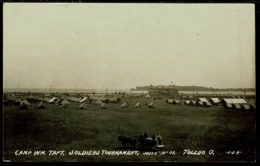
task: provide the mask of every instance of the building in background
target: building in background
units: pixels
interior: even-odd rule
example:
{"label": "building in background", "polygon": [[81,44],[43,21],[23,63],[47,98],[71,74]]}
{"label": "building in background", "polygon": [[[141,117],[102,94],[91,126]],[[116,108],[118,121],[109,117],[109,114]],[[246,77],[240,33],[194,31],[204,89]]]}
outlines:
{"label": "building in background", "polygon": [[149,91],[149,95],[178,95],[178,93],[179,93],[177,88],[173,85],[169,85],[171,86],[150,86]]}

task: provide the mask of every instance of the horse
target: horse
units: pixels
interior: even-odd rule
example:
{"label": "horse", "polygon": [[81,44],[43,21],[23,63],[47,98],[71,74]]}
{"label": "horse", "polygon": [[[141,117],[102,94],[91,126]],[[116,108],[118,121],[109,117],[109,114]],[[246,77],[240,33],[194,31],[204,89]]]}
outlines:
{"label": "horse", "polygon": [[137,144],[137,139],[134,137],[130,137],[122,135],[121,134],[118,138],[118,139],[121,143],[123,148],[135,148]]}

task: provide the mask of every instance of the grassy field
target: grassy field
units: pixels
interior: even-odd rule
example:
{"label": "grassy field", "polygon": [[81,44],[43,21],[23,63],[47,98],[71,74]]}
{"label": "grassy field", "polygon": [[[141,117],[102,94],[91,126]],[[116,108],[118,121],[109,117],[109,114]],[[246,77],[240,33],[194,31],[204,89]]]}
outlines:
{"label": "grassy field", "polygon": [[[197,161],[201,162],[208,161],[255,161],[255,144],[256,138],[255,123],[256,119],[254,111],[242,111],[226,110],[218,106],[207,108],[168,104],[163,100],[155,100],[154,102],[157,108],[146,108],[138,109],[134,108],[134,104],[139,101],[143,104],[153,100],[150,98],[122,98],[123,101],[129,102],[131,108],[125,109],[120,109],[120,103],[108,103],[108,109],[100,109],[100,105],[89,105],[87,110],[83,110],[79,109],[79,103],[71,102],[69,109],[62,109],[55,105],[45,103],[48,109],[42,110],[35,109],[38,103],[33,103],[29,109],[25,110],[18,110],[18,106],[5,106],[3,118],[4,122],[4,159],[14,161],[149,161],[153,162],[158,161]],[[120,142],[116,139],[122,134],[131,136],[135,136],[139,135],[140,131],[147,131],[149,137],[159,132],[163,138],[163,143],[165,147],[162,151],[167,152],[174,151],[175,155],[170,154],[160,155],[143,155],[143,151],[136,155],[129,156],[123,155],[87,155],[81,156],[68,154],[69,151],[74,150],[100,151],[105,150],[109,151],[122,150]],[[65,150],[65,156],[55,155],[41,155],[37,156],[31,155],[15,155],[15,150]],[[197,150],[205,150],[206,155],[183,155],[184,149]],[[242,152],[238,155],[232,154],[226,154],[227,151]],[[208,151],[214,149],[214,155],[209,155]]]}

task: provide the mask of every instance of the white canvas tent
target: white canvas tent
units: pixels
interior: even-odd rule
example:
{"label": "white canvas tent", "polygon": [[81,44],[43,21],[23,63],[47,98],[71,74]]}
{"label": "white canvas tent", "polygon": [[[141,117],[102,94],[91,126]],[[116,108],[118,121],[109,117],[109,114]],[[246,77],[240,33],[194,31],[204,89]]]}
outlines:
{"label": "white canvas tent", "polygon": [[240,110],[241,109],[241,105],[239,104],[232,104],[233,107],[232,108],[236,110]]}
{"label": "white canvas tent", "polygon": [[242,106],[242,110],[250,110],[250,105],[246,104],[243,104]]}
{"label": "white canvas tent", "polygon": [[191,101],[189,100],[185,100],[184,104],[187,105],[189,105]]}
{"label": "white canvas tent", "polygon": [[104,103],[102,101],[98,100],[97,100],[92,104],[97,105],[102,105]]}
{"label": "white canvas tent", "polygon": [[78,107],[81,109],[87,109],[87,104],[83,103]]}
{"label": "white canvas tent", "polygon": [[30,106],[30,103],[26,100],[22,100],[21,103],[22,101],[25,105]]}
{"label": "white canvas tent", "polygon": [[205,103],[209,101],[205,98],[198,98],[198,101],[202,101],[200,102]]}
{"label": "white canvas tent", "polygon": [[104,103],[108,103],[109,101],[109,99],[104,97],[105,96],[103,96],[98,99]]}
{"label": "white canvas tent", "polygon": [[177,104],[181,104],[180,100],[175,100],[174,99],[173,104],[179,105]]}
{"label": "white canvas tent", "polygon": [[61,107],[62,108],[66,109],[69,108],[70,103],[69,103],[66,99],[62,101],[61,104],[62,104]]}
{"label": "white canvas tent", "polygon": [[39,109],[46,109],[46,107],[43,103],[42,100],[37,107]]}
{"label": "white canvas tent", "polygon": [[174,103],[174,99],[167,99],[166,102],[170,104],[173,104]]}
{"label": "white canvas tent", "polygon": [[203,102],[204,106],[207,107],[211,107],[212,106],[210,102]]}
{"label": "white canvas tent", "polygon": [[135,108],[141,108],[141,104],[142,103],[138,102],[135,104]]}
{"label": "white canvas tent", "polygon": [[15,102],[16,101],[16,97],[12,96],[7,96],[6,99],[10,101]]}
{"label": "white canvas tent", "polygon": [[223,106],[227,109],[231,109],[232,108],[232,104],[228,103],[227,103]]}
{"label": "white canvas tent", "polygon": [[63,95],[59,98],[63,100],[69,98],[65,95]]}
{"label": "white canvas tent", "polygon": [[45,102],[49,102],[51,99],[52,98],[44,97],[43,99]]}
{"label": "white canvas tent", "polygon": [[219,104],[220,102],[221,101],[217,98],[210,98],[211,103],[215,105]]}
{"label": "white canvas tent", "polygon": [[129,106],[125,101],[121,106],[121,108],[128,108]]}
{"label": "white canvas tent", "polygon": [[121,100],[118,98],[111,98],[110,97],[109,102],[116,103],[117,103]]}
{"label": "white canvas tent", "polygon": [[196,105],[197,103],[197,106],[203,106],[203,105],[202,101],[197,101]]}
{"label": "white canvas tent", "polygon": [[155,102],[150,102],[148,105],[149,108],[155,108],[154,103]]}
{"label": "white canvas tent", "polygon": [[108,108],[106,104],[104,103],[100,105],[102,106],[99,108],[103,109],[107,109]]}
{"label": "white canvas tent", "polygon": [[225,98],[221,101],[224,103],[237,104],[247,104],[247,101],[244,99],[237,99],[229,98]]}
{"label": "white canvas tent", "polygon": [[23,101],[19,98],[18,98],[16,99],[15,100],[16,103],[21,103]]}
{"label": "white canvas tent", "polygon": [[30,104],[28,101],[24,100],[20,102],[19,110],[20,109],[28,109],[26,108],[31,105]]}
{"label": "white canvas tent", "polygon": [[76,97],[70,96],[72,97],[69,97],[66,99],[74,102],[79,102],[80,100]]}
{"label": "white canvas tent", "polygon": [[196,106],[196,102],[197,101],[193,100],[189,102],[189,105],[194,106]]}
{"label": "white canvas tent", "polygon": [[88,99],[88,97],[84,97],[81,101],[80,99],[80,103],[86,102]]}
{"label": "white canvas tent", "polygon": [[61,104],[64,105],[69,105],[70,103],[70,101],[69,103],[66,99],[62,101]]}
{"label": "white canvas tent", "polygon": [[59,102],[60,100],[56,97],[51,98],[48,102],[51,103]]}

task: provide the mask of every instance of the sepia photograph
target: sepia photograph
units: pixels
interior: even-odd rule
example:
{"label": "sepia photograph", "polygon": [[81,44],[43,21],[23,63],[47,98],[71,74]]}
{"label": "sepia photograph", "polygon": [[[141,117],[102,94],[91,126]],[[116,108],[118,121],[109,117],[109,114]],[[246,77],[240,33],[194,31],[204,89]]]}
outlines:
{"label": "sepia photograph", "polygon": [[256,110],[255,33],[255,5],[248,3],[215,4],[211,3],[198,4],[192,3],[183,4],[173,3],[13,3],[3,3],[3,143],[3,162],[251,162],[256,162]]}

